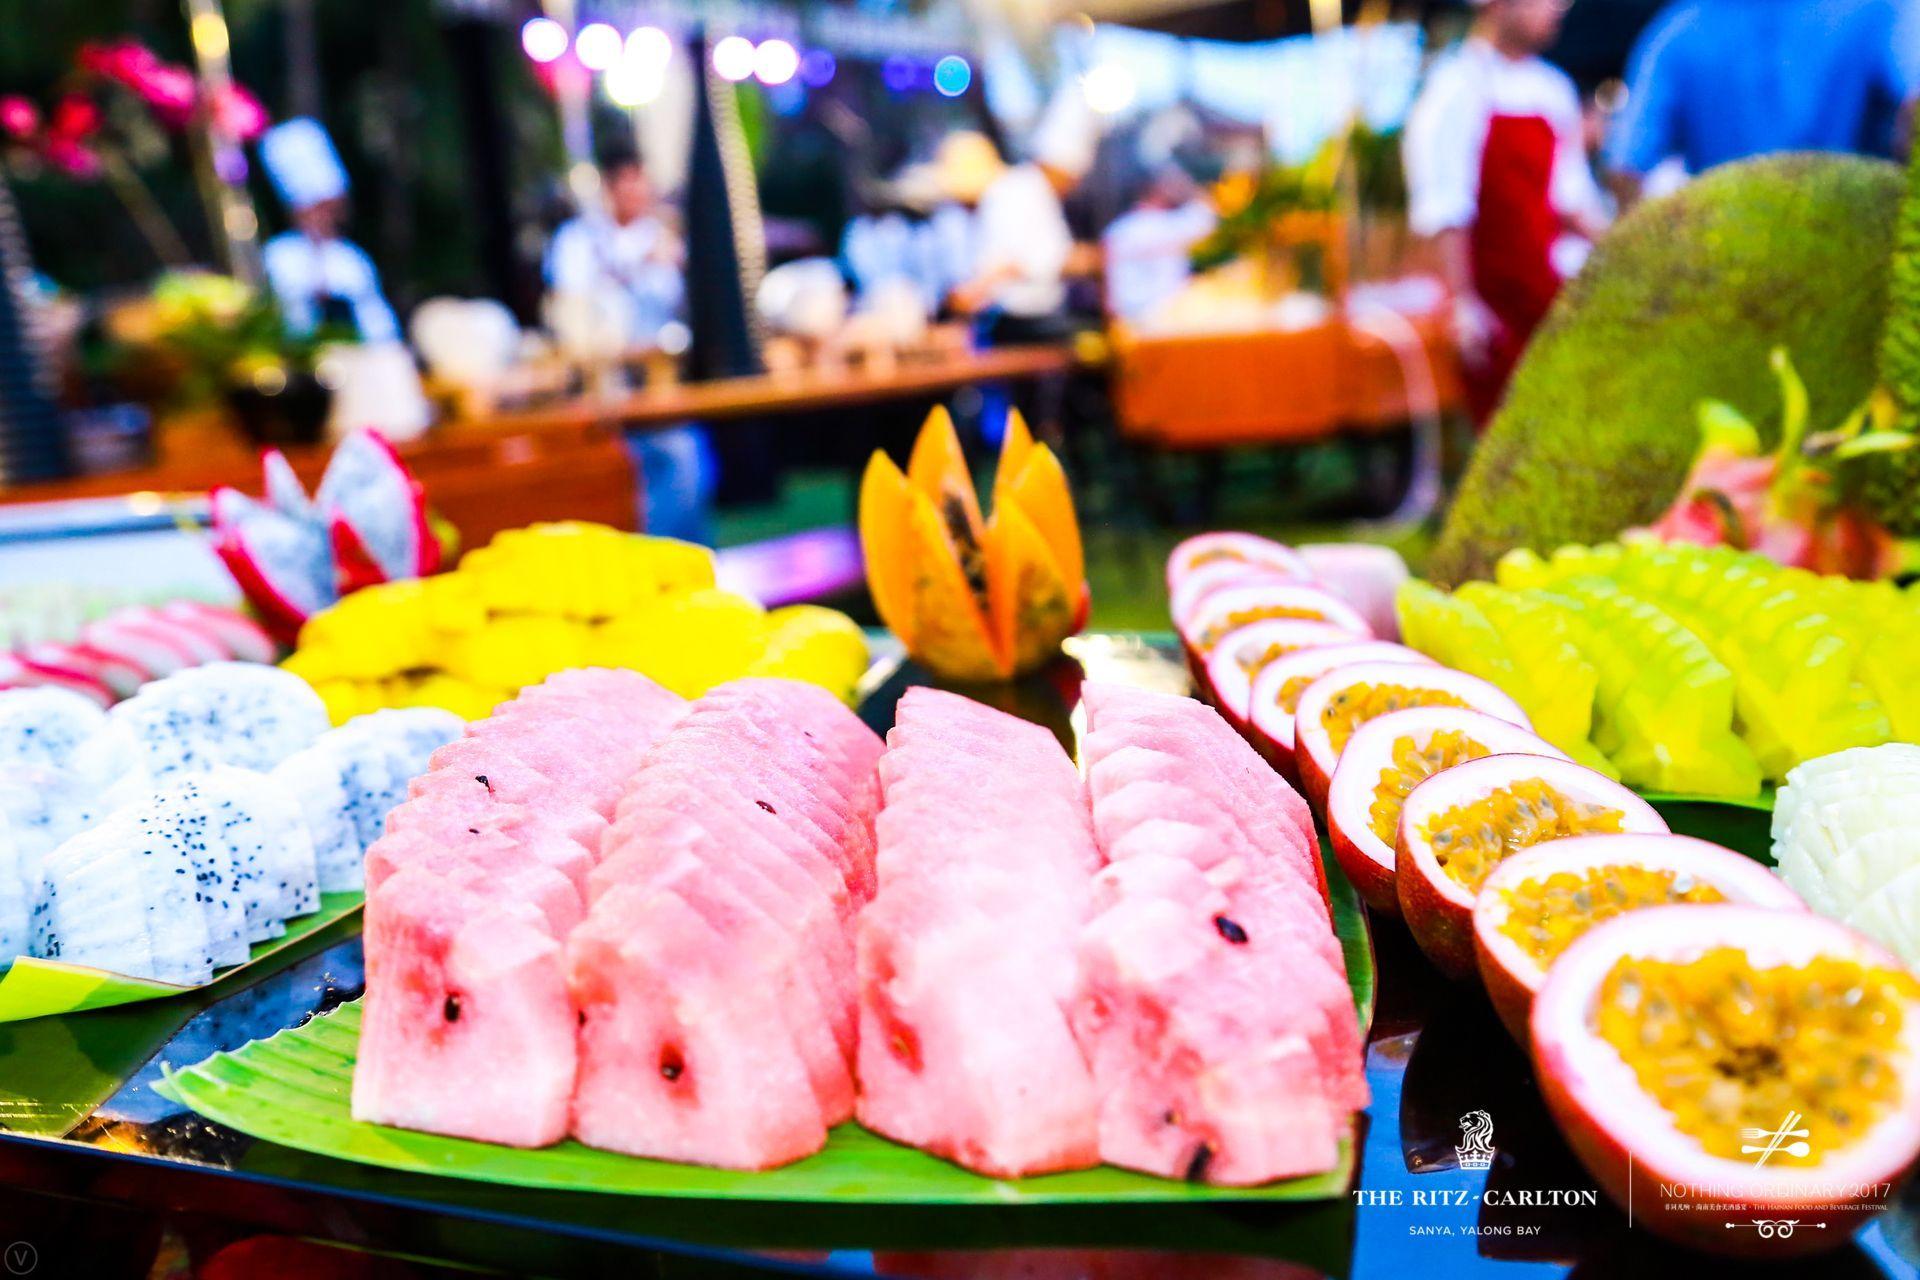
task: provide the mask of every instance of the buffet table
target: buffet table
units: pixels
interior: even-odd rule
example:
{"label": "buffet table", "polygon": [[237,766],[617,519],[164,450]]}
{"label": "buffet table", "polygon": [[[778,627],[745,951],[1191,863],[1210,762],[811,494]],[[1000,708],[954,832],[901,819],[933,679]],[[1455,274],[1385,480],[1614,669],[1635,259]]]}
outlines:
{"label": "buffet table", "polygon": [[[416,1260],[554,1275],[621,1273],[879,1275],[928,1280],[965,1276],[1182,1278],[1443,1275],[1500,1277],[1698,1274],[1699,1261],[1630,1230],[1570,1157],[1544,1111],[1524,1060],[1476,992],[1446,984],[1395,925],[1373,920],[1378,979],[1366,1069],[1373,1100],[1360,1128],[1358,1181],[1349,1195],[1300,1203],[1167,1200],[1122,1206],[775,1203],[538,1190],[372,1168],[249,1138],[191,1113],[154,1090],[164,1073],[298,1024],[357,995],[365,982],[355,919],[341,920],[241,979],[178,999],[0,1025],[0,1173],[21,1205],[4,1229],[33,1248],[50,1275],[97,1264],[103,1240],[55,1228],[56,1223],[186,1221],[240,1236],[261,1233],[319,1238]],[[1088,636],[1071,643],[1072,662],[995,696],[1001,706],[1069,735],[1078,674],[1177,688],[1186,678],[1170,637]],[[1804,1275],[1905,1277],[1914,1274],[1914,1195],[1899,1212],[1864,1231],[1850,1250],[1814,1260]],[[1668,811],[1674,826],[1745,848],[1766,845],[1765,812],[1698,804]],[[902,689],[926,676],[893,658],[870,671],[862,717],[884,730]],[[1497,1155],[1487,1171],[1460,1168],[1461,1116],[1480,1109],[1494,1117]]]}

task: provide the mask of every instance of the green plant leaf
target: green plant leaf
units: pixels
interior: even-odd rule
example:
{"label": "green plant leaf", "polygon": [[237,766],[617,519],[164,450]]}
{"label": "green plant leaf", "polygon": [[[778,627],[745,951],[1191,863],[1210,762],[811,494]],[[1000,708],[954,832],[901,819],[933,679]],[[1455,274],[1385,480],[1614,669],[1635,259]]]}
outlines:
{"label": "green plant leaf", "polygon": [[[350,1088],[362,1015],[356,1001],[306,1024],[184,1068],[167,1065],[157,1091],[221,1124],[262,1140],[325,1156],[386,1168],[516,1186],[597,1191],[624,1195],[782,1202],[1023,1205],[1248,1200],[1299,1201],[1343,1198],[1354,1173],[1354,1139],[1343,1139],[1338,1165],[1327,1173],[1247,1189],[1195,1185],[1108,1167],[1011,1181],[986,1178],[848,1123],[834,1129],[823,1152],[780,1169],[752,1174],[642,1159],[594,1149],[571,1141],[531,1151],[359,1122],[350,1115]],[[1373,954],[1363,909],[1336,865],[1327,861],[1333,913],[1363,1027],[1371,1018],[1375,985]]]}
{"label": "green plant leaf", "polygon": [[27,957],[17,958],[0,980],[0,1023],[160,999],[203,990],[245,977],[261,961],[361,910],[364,895],[357,891],[323,895],[319,911],[289,922],[285,935],[254,944],[247,962],[218,971],[210,983],[194,988],[51,960]]}

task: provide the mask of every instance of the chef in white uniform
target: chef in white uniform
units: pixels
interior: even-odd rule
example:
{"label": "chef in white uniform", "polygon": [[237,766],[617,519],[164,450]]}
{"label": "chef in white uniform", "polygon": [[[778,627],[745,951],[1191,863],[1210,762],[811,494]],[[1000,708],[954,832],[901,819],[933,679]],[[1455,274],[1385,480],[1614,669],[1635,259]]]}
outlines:
{"label": "chef in white uniform", "polygon": [[1091,169],[1100,131],[1080,92],[1071,87],[1054,98],[1034,132],[1026,162],[1004,169],[981,193],[973,222],[975,260],[973,277],[952,291],[954,308],[981,316],[991,341],[999,343],[1057,337],[1062,332],[1067,276],[1075,265],[1077,248],[1062,203]]}
{"label": "chef in white uniform", "polygon": [[394,313],[383,294],[376,268],[364,250],[340,234],[347,212],[348,178],[325,129],[313,119],[300,117],[270,128],[260,141],[262,161],[295,226],[271,239],[263,249],[263,266],[290,330],[308,334],[324,322],[354,330],[363,343],[378,344],[399,341],[400,333]]}

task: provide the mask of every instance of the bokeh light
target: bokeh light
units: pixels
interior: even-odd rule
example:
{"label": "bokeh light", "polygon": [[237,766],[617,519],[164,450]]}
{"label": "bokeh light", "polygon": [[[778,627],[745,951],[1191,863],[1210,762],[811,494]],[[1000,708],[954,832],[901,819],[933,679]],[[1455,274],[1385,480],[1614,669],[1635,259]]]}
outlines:
{"label": "bokeh light", "polygon": [[642,26],[631,32],[626,38],[623,57],[629,62],[641,65],[660,67],[671,61],[674,46],[671,37],[662,29],[656,26]]}
{"label": "bokeh light", "polygon": [[948,55],[938,60],[933,69],[933,81],[938,93],[948,97],[957,97],[965,93],[972,81],[972,68],[966,59],[957,55]]}
{"label": "bokeh light", "polygon": [[1133,102],[1137,89],[1135,77],[1129,69],[1117,63],[1106,63],[1091,68],[1081,79],[1082,90],[1088,105],[1095,111],[1102,114],[1115,114],[1125,110]]}
{"label": "bokeh light", "polygon": [[799,56],[793,45],[784,39],[770,39],[760,43],[755,50],[754,71],[756,78],[764,84],[771,86],[781,85],[791,80],[798,70]]}
{"label": "bokeh light", "polygon": [[608,23],[594,22],[585,25],[577,33],[574,40],[574,51],[580,63],[590,71],[603,72],[612,67],[621,55],[624,43],[618,31]]}
{"label": "bokeh light", "polygon": [[718,75],[729,81],[743,81],[753,74],[756,50],[752,41],[742,36],[733,35],[722,38],[713,45],[711,56],[713,68]]}
{"label": "bokeh light", "polygon": [[823,49],[812,49],[801,58],[799,73],[801,81],[811,88],[821,88],[832,81],[837,71],[837,60],[830,51]]}
{"label": "bokeh light", "polygon": [[913,61],[905,56],[893,55],[884,60],[882,67],[882,79],[887,88],[897,93],[903,93],[912,88],[917,77],[917,70]]}
{"label": "bokeh light", "polygon": [[536,17],[528,20],[521,28],[521,41],[523,50],[529,58],[535,62],[544,64],[553,62],[564,55],[569,42],[565,28],[551,18]]}

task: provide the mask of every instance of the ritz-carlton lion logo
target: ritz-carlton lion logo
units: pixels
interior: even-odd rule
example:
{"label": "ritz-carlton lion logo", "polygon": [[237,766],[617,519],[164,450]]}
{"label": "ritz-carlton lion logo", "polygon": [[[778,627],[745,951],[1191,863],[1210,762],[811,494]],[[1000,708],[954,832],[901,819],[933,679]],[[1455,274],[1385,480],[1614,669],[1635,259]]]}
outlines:
{"label": "ritz-carlton lion logo", "polygon": [[1460,1117],[1459,1125],[1462,1131],[1462,1142],[1455,1148],[1458,1167],[1464,1170],[1489,1170],[1494,1158],[1493,1123],[1489,1113],[1483,1110],[1474,1110]]}

